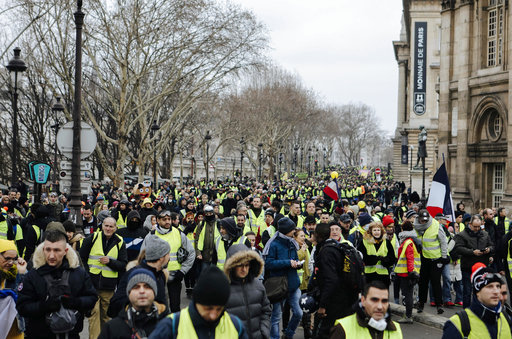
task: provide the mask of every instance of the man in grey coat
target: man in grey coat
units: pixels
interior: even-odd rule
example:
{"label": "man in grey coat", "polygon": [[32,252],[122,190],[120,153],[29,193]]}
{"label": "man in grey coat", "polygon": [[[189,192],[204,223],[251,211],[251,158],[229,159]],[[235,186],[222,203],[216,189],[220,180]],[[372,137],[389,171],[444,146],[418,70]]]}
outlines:
{"label": "man in grey coat", "polygon": [[270,319],[272,311],[269,300],[267,298],[265,289],[262,283],[258,278],[262,274],[264,263],[259,254],[255,251],[251,250],[241,243],[230,247],[227,253],[227,259],[224,267],[224,271],[230,280],[231,290],[229,299],[226,308],[229,313],[238,316],[242,321],[249,338],[253,339],[270,338]]}

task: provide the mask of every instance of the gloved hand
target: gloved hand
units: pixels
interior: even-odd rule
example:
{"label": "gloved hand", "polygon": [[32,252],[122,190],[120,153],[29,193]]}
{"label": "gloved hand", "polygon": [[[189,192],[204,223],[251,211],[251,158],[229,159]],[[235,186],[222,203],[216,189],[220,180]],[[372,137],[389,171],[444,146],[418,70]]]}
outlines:
{"label": "gloved hand", "polygon": [[41,302],[41,308],[47,313],[55,312],[59,310],[61,305],[61,301],[56,297],[52,298],[48,298],[44,301]]}
{"label": "gloved hand", "polygon": [[408,272],[408,276],[411,280],[415,280],[415,281],[419,280],[419,273],[415,272],[417,271],[411,271],[413,272]]}
{"label": "gloved hand", "polygon": [[390,279],[393,283],[394,282],[397,280],[397,276],[395,272],[393,270],[390,274]]}
{"label": "gloved hand", "polygon": [[450,263],[450,259],[447,255],[447,257],[442,257],[440,260],[440,262],[444,265],[446,265]]}
{"label": "gloved hand", "polygon": [[177,283],[181,282],[184,277],[184,275],[181,271],[177,270],[178,271],[174,271],[170,272],[168,280],[168,283]]}
{"label": "gloved hand", "polygon": [[62,296],[61,298],[61,302],[64,308],[78,310],[80,307],[80,299],[75,297],[69,296]]}

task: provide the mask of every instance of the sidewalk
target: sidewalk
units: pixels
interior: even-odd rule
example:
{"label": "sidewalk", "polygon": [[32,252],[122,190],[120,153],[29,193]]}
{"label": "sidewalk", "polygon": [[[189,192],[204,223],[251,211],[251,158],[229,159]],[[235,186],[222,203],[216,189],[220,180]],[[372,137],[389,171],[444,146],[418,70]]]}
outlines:
{"label": "sidewalk", "polygon": [[[443,328],[446,321],[457,312],[462,310],[462,307],[444,307],[444,313],[438,316],[436,307],[431,307],[429,303],[425,305],[423,312],[418,314],[415,308],[413,310],[413,317],[414,321],[430,326],[441,329]],[[405,306],[400,305],[390,302],[390,307],[391,313],[395,315],[394,319],[395,321],[401,317],[405,314]]]}

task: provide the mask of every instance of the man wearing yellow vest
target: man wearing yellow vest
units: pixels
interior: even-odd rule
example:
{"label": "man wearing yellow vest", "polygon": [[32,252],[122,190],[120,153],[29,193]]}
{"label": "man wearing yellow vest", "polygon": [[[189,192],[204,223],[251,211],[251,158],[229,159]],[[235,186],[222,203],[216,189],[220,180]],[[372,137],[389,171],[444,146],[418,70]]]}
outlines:
{"label": "man wearing yellow vest", "polygon": [[[194,247],[185,234],[179,230],[178,225],[174,228],[172,221],[177,219],[177,215],[167,210],[162,210],[159,214],[157,218],[158,223],[155,229],[149,234],[155,234],[170,244],[170,260],[168,266],[169,276],[167,284],[171,312],[176,312],[180,310],[180,304],[182,281],[185,275],[192,267],[196,256]],[[148,234],[140,250],[145,249],[145,245]]]}
{"label": "man wearing yellow vest", "polygon": [[213,256],[215,249],[215,241],[216,237],[220,234],[218,230],[218,222],[214,213],[213,208],[209,205],[205,205],[204,210],[205,216],[203,221],[198,225],[195,232],[196,252],[197,259],[201,260],[201,270],[208,266],[212,264]]}
{"label": "man wearing yellow vest", "polygon": [[427,300],[427,296],[429,288],[429,282],[432,286],[438,315],[444,313],[442,306],[441,274],[443,269],[443,266],[450,263],[450,259],[447,255],[447,241],[445,233],[438,221],[430,216],[429,212],[425,209],[421,209],[418,213],[413,225],[417,233],[422,245],[421,262],[421,267],[419,283],[419,296],[418,313],[422,313],[424,304]]}
{"label": "man wearing yellow vest", "polygon": [[239,228],[236,224],[233,218],[227,217],[220,220],[220,230],[219,228],[220,235],[217,236],[215,240],[215,248],[216,266],[223,270],[227,254],[227,252],[231,245],[238,244],[245,244],[249,248],[251,247],[250,242],[243,233],[243,229]]}
{"label": "man wearing yellow vest", "polygon": [[403,338],[402,332],[399,324],[391,320],[388,312],[389,306],[389,294],[388,289],[383,282],[377,280],[371,282],[366,285],[362,295],[360,304],[356,306],[356,313],[341,319],[336,320],[335,325],[331,330],[331,339],[343,339],[348,338],[367,339],[398,339]]}
{"label": "man wearing yellow vest", "polygon": [[512,337],[510,325],[503,311],[503,306],[500,301],[501,285],[505,283],[503,277],[492,269],[487,267],[482,263],[476,263],[472,268],[471,282],[473,289],[473,299],[470,307],[465,309],[451,317],[445,324],[443,330],[443,339],[458,339],[466,338],[470,339],[479,338],[493,338],[500,339]]}
{"label": "man wearing yellow vest", "polygon": [[124,273],[127,262],[127,253],[124,241],[121,237],[115,234],[117,229],[116,221],[113,217],[109,217],[104,220],[101,232],[96,232],[84,240],[80,250],[80,256],[85,269],[88,271],[94,286],[98,293],[98,300],[89,319],[89,335],[91,339],[98,337],[102,327],[109,319],[107,312],[110,300],[113,295],[120,277],[120,274]]}
{"label": "man wearing yellow vest", "polygon": [[239,318],[225,311],[225,307],[228,301],[230,294],[230,287],[229,282],[225,274],[218,268],[214,266],[209,266],[202,273],[194,289],[192,299],[188,307],[176,313],[171,314],[160,322],[148,338],[151,339],[163,339],[174,338],[178,339],[201,338],[216,338],[221,339],[228,338],[232,339],[241,338],[248,338],[242,323]]}

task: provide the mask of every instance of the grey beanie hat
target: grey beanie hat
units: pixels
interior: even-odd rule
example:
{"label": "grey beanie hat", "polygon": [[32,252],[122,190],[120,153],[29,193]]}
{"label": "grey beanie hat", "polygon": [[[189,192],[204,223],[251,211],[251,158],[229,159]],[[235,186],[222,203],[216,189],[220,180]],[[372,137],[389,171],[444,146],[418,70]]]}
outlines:
{"label": "grey beanie hat", "polygon": [[146,250],[145,258],[147,261],[151,261],[159,259],[170,253],[170,247],[169,243],[164,240],[153,234],[149,234],[144,241],[145,245],[145,252]]}
{"label": "grey beanie hat", "polygon": [[110,217],[110,212],[107,210],[103,210],[99,212],[97,216],[98,219],[102,224],[104,220],[108,217]]}
{"label": "grey beanie hat", "polygon": [[129,275],[126,290],[127,295],[129,295],[132,288],[139,283],[145,283],[153,289],[155,296],[157,293],[157,286],[156,279],[153,273],[147,269],[141,268],[135,268]]}

